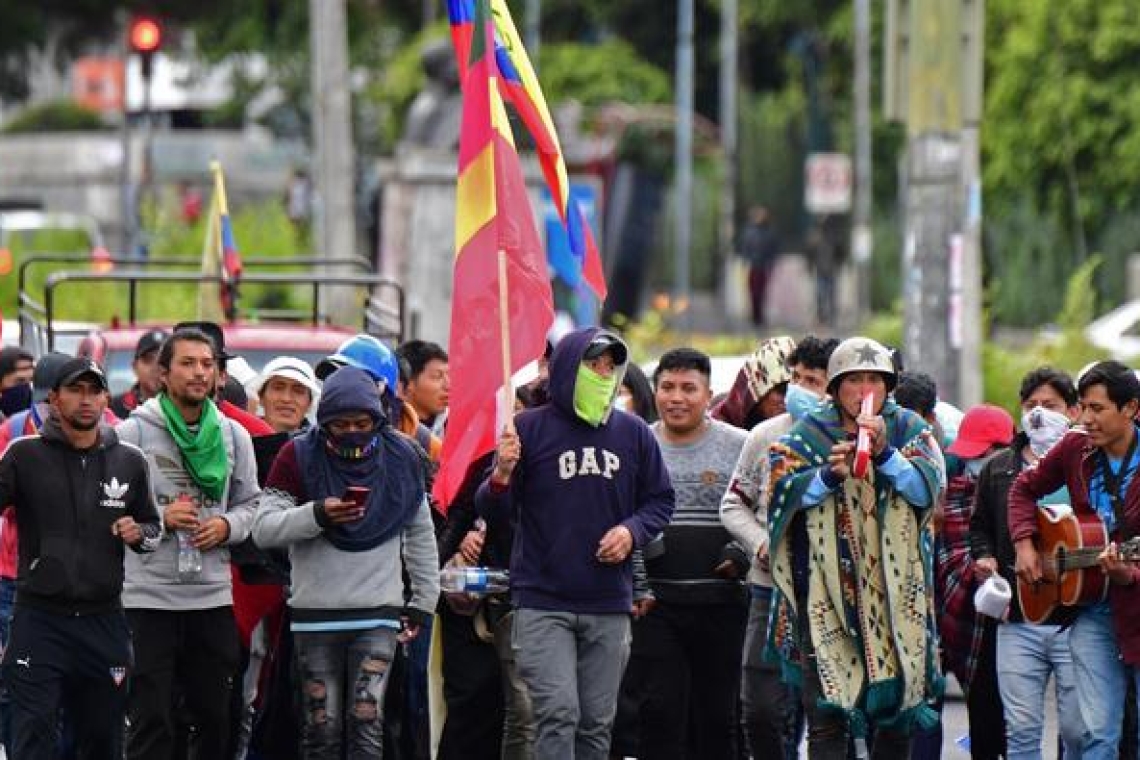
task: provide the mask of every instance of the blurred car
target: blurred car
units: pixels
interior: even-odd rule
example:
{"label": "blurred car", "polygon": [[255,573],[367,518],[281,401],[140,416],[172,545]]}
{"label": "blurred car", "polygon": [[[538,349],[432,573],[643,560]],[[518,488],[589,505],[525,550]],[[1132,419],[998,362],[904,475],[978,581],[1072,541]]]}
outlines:
{"label": "blurred car", "polygon": [[[287,323],[237,323],[223,325],[226,353],[243,357],[254,371],[259,372],[270,360],[279,356],[291,356],[299,358],[313,365],[336,351],[340,344],[359,332],[345,327],[302,325]],[[171,324],[136,325],[92,331],[80,343],[78,349],[81,355],[89,356],[102,364],[107,375],[112,394],[123,393],[135,382],[132,366],[136,344],[142,335],[157,328],[170,330]]]}
{"label": "blurred car", "polygon": [[1086,328],[1085,333],[1087,339],[1095,346],[1109,353],[1114,358],[1125,362],[1140,355],[1140,299],[1130,301],[1092,321]]}
{"label": "blurred car", "polygon": [[[21,345],[37,357],[47,352],[47,341],[42,329],[36,330],[30,335],[23,335],[20,321],[16,319],[4,319],[2,323],[2,335],[0,339],[3,345]],[[56,321],[53,326],[56,331],[54,342],[54,350],[71,355],[75,355],[85,335],[98,327],[96,323],[72,321]]]}

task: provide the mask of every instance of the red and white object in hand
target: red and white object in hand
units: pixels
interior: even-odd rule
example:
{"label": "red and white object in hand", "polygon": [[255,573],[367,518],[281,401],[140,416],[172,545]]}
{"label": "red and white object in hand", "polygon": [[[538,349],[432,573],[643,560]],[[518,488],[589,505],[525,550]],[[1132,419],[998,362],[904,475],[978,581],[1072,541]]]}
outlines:
{"label": "red and white object in hand", "polygon": [[[872,433],[868,427],[859,426],[853,470],[853,475],[858,478],[865,478],[868,472],[871,457],[872,443]],[[873,393],[867,392],[862,399],[860,411],[860,416],[866,417],[874,414],[874,400]]]}

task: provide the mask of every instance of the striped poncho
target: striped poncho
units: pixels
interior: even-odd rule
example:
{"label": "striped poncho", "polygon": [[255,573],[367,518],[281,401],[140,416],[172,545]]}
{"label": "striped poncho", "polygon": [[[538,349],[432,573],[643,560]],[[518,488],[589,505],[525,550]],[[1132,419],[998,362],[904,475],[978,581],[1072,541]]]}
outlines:
{"label": "striped poncho", "polygon": [[[942,685],[935,659],[930,543],[924,535],[930,509],[911,506],[883,475],[877,478],[873,467],[866,480],[848,479],[818,505],[805,508],[802,497],[820,468],[827,466],[832,445],[848,439],[833,401],[808,414],[770,449],[770,522],[774,589],[767,656],[781,661],[786,681],[801,681],[801,636],[810,635],[821,688],[820,707],[844,712],[853,734],[864,735],[869,723],[909,730],[915,725],[931,727],[938,718],[927,704]],[[938,503],[943,464],[929,426],[920,417],[888,400],[882,410],[889,443],[917,468],[931,496],[929,505]],[[803,532],[795,540],[792,520],[802,514]],[[797,610],[797,585],[800,598],[807,598],[804,611]]]}

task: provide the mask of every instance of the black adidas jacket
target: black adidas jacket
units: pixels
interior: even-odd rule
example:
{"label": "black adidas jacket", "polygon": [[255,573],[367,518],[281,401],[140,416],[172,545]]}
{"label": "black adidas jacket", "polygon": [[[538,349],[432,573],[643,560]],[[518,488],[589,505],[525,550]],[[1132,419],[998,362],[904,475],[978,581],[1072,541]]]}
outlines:
{"label": "black adidas jacket", "polygon": [[112,531],[112,524],[123,516],[131,516],[141,526],[144,538],[135,551],[154,551],[162,534],[160,519],[154,506],[146,460],[138,447],[119,441],[112,427],[100,426],[98,445],[84,451],[72,448],[55,418],[47,418],[39,435],[13,440],[0,463],[0,505],[12,505],[17,518],[19,559],[16,603],[74,616],[118,610],[123,583],[124,543]]}

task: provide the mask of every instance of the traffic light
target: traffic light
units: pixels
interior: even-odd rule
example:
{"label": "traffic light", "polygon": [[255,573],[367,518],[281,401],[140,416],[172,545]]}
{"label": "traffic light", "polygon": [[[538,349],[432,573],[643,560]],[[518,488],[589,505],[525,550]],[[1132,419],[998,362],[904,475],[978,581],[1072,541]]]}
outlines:
{"label": "traffic light", "polygon": [[143,77],[149,79],[152,73],[153,56],[162,46],[163,28],[155,18],[147,16],[136,16],[131,20],[128,37],[129,45],[132,52],[139,55],[142,68]]}

